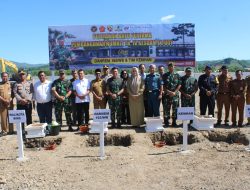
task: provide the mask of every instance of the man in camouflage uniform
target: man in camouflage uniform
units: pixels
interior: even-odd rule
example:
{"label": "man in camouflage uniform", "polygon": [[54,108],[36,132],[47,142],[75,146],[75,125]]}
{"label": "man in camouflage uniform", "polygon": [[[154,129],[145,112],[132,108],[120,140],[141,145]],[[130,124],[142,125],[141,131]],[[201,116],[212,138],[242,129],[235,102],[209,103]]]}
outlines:
{"label": "man in camouflage uniform", "polygon": [[[123,81],[118,75],[118,68],[114,67],[113,66],[112,71],[113,76],[107,80],[106,89],[107,89],[108,99],[109,108],[111,109],[111,116],[112,128],[116,128],[114,127],[120,128],[121,126],[121,96],[120,96],[123,92]],[[117,124],[116,126],[115,119],[117,120]]]}
{"label": "man in camouflage uniform", "polygon": [[65,77],[65,72],[62,68],[59,72],[60,77],[52,83],[52,91],[56,99],[55,100],[55,112],[56,120],[62,127],[62,113],[63,109],[64,109],[66,120],[69,127],[68,129],[69,131],[73,131],[72,126],[71,111],[71,107],[70,96],[72,92],[72,85],[69,80],[68,81]]}
{"label": "man in camouflage uniform", "polygon": [[[246,93],[246,105],[249,105],[250,103],[250,75],[248,75],[247,77],[246,75],[245,81],[247,86]],[[250,118],[248,118],[248,121],[246,125],[250,125]]]}
{"label": "man in camouflage uniform", "polygon": [[170,62],[168,65],[168,69],[169,71],[163,75],[162,79],[163,81],[163,86],[166,100],[164,102],[164,107],[163,105],[164,113],[164,119],[165,127],[168,127],[169,125],[170,113],[171,107],[172,105],[172,126],[175,127],[177,126],[176,122],[177,116],[177,109],[179,106],[179,90],[181,87],[181,79],[179,74],[174,71],[174,64]]}
{"label": "man in camouflage uniform", "polygon": [[181,94],[181,107],[195,107],[195,93],[197,92],[198,88],[198,80],[191,76],[192,71],[193,70],[189,67],[185,69],[185,73],[187,73],[182,77],[181,78],[181,86],[180,90]]}
{"label": "man in camouflage uniform", "polygon": [[[188,67],[185,69],[185,73],[187,73],[182,77],[181,78],[181,86],[180,90],[181,94],[181,107],[194,107],[195,109],[195,93],[197,92],[198,88],[198,80],[191,76],[192,70],[190,67]],[[192,119],[190,122],[191,125],[192,121]]]}
{"label": "man in camouflage uniform", "polygon": [[64,36],[60,36],[57,38],[59,46],[55,47],[53,51],[52,49],[50,62],[54,64],[56,70],[60,69],[64,69],[68,70],[69,68],[69,63],[71,63],[74,58],[74,54],[68,48],[64,46]]}

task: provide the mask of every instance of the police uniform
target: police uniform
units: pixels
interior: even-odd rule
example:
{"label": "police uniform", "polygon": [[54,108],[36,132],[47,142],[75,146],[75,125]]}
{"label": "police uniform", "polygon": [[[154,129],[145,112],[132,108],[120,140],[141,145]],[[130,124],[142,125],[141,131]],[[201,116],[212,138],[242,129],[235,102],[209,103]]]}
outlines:
{"label": "police uniform", "polygon": [[67,93],[72,90],[72,85],[69,80],[65,80],[57,79],[52,83],[52,90],[55,90],[58,94],[60,96],[64,96],[65,98],[64,101],[61,101],[57,99],[55,99],[55,111],[56,121],[62,125],[62,113],[63,109],[64,109],[67,125],[68,125],[70,129],[72,124],[71,113],[71,102],[70,97],[65,97]]}
{"label": "police uniform", "polygon": [[162,85],[162,81],[159,74],[153,74],[149,73],[151,74],[147,74],[145,80],[145,89],[147,102],[148,110],[148,117],[156,117],[160,116],[160,112],[159,110],[160,106],[160,102],[159,98],[158,98],[160,94],[160,90]]}
{"label": "police uniform", "polygon": [[[245,81],[247,86],[246,95],[246,104],[249,105],[250,103],[250,75],[248,76],[246,76]],[[248,123],[246,124],[250,125],[250,118],[248,118]]]}
{"label": "police uniform", "polygon": [[[4,104],[1,100],[0,102],[0,108],[1,124],[1,128],[3,133],[5,133],[9,132],[8,121],[8,109],[10,105],[10,104],[8,105]],[[4,83],[2,82],[0,82],[0,96],[4,99],[10,101],[11,99],[11,85],[9,81]]]}
{"label": "police uniform", "polygon": [[[179,91],[176,91],[176,90],[181,84],[181,79],[179,74],[175,72],[169,73],[171,72],[167,72],[163,75],[162,79],[163,77],[164,94],[165,92],[164,99],[165,99],[163,107],[164,109],[164,120],[166,127],[168,124],[168,120],[170,119],[170,115],[171,105],[172,107],[172,115],[173,125],[176,125],[177,113],[177,109],[179,106]],[[168,93],[168,91],[170,91],[175,92],[175,96],[171,97]],[[171,66],[170,63],[169,66]]]}
{"label": "police uniform", "polygon": [[107,80],[106,89],[108,93],[112,93],[108,96],[108,101],[109,107],[111,110],[111,115],[112,127],[115,127],[115,118],[117,121],[117,127],[120,127],[121,125],[121,96],[119,96],[117,95],[116,99],[113,99],[111,96],[111,94],[116,94],[121,90],[123,89],[123,80],[120,78],[116,78],[112,77]]}
{"label": "police uniform", "polygon": [[217,107],[218,111],[217,120],[218,118],[217,124],[220,125],[222,120],[221,121],[222,115],[222,110],[224,105],[225,107],[225,120],[224,120],[226,125],[228,125],[229,120],[230,102],[230,93],[229,84],[231,80],[232,82],[232,77],[229,75],[225,75],[221,74],[217,77],[218,79],[219,84],[218,87],[218,91],[216,99],[217,99]]}
{"label": "police uniform", "polygon": [[[26,116],[26,123],[27,125],[32,124],[32,105],[34,88],[32,83],[30,81],[26,81],[24,82],[18,81],[14,86],[13,92],[17,101],[17,110],[25,110]],[[23,138],[25,138],[25,133],[24,124],[22,124],[22,128]],[[22,99],[26,100],[26,104],[22,104],[21,100],[24,100]],[[22,72],[21,70],[20,74]]]}
{"label": "police uniform", "polygon": [[[200,76],[198,80],[198,85],[200,90],[199,94],[200,98],[200,114],[205,116],[207,107],[208,107],[208,114],[214,116],[215,102],[215,98],[217,91],[218,82],[216,76],[212,74],[209,76],[205,74],[204,74]],[[207,91],[209,91],[211,92],[211,96],[207,96]],[[211,69],[210,67],[209,69]]]}
{"label": "police uniform", "polygon": [[[244,79],[240,80],[235,79],[231,81],[229,85],[230,85],[231,106],[232,108],[232,125],[235,126],[236,126],[236,116],[237,110],[238,108],[239,115],[238,126],[241,127],[243,123],[244,115],[245,96],[246,83]],[[239,98],[235,98],[238,94]]]}

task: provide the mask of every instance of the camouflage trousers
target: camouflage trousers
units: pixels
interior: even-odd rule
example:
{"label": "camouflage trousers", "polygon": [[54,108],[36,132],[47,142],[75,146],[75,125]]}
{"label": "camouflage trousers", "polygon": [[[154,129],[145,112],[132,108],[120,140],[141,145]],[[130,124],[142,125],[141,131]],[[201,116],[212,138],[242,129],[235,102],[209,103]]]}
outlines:
{"label": "camouflage trousers", "polygon": [[57,102],[53,105],[55,105],[55,112],[56,122],[58,122],[61,126],[62,124],[62,113],[64,109],[64,111],[68,127],[70,125],[72,125],[71,110],[72,110],[71,105],[70,103],[66,102]]}
{"label": "camouflage trousers", "polygon": [[181,107],[195,107],[195,96],[194,96],[190,99],[188,99],[182,96],[181,99]]}
{"label": "camouflage trousers", "polygon": [[117,123],[121,123],[121,112],[122,114],[121,105],[121,100],[119,96],[117,99],[113,99],[109,98],[108,102],[110,110],[111,110],[111,119],[112,123],[115,123],[115,118],[117,121]]}
{"label": "camouflage trousers", "polygon": [[170,119],[170,115],[171,105],[172,107],[172,119],[175,120],[177,119],[177,109],[179,106],[179,97],[177,96],[172,97],[166,96],[166,100],[165,98],[163,107],[164,115],[164,120],[168,120]]}

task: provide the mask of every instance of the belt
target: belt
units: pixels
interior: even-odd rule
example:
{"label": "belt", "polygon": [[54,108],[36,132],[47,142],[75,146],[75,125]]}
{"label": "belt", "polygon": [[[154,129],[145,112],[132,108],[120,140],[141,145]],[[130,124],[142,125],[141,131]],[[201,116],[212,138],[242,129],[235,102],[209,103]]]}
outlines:
{"label": "belt", "polygon": [[224,93],[220,92],[217,94],[227,95],[228,94],[229,96],[229,92],[227,93],[228,92]]}
{"label": "belt", "polygon": [[46,104],[51,102],[50,100],[49,102],[39,103],[37,101],[37,104]]}
{"label": "belt", "polygon": [[148,90],[147,92],[151,93],[154,92],[159,92],[159,90],[157,89],[155,90]]}

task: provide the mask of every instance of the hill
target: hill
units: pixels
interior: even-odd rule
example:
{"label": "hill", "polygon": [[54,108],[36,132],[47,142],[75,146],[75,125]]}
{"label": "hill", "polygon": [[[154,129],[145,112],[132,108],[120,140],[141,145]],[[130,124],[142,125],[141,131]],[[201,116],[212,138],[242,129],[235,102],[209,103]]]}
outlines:
{"label": "hill", "polygon": [[222,65],[226,65],[228,67],[229,71],[234,71],[238,69],[247,70],[250,68],[250,60],[239,60],[232,58],[228,58],[220,60],[204,61],[197,61],[198,69],[196,70],[201,71],[204,69],[205,65],[207,65],[211,66],[213,70],[219,70]]}

